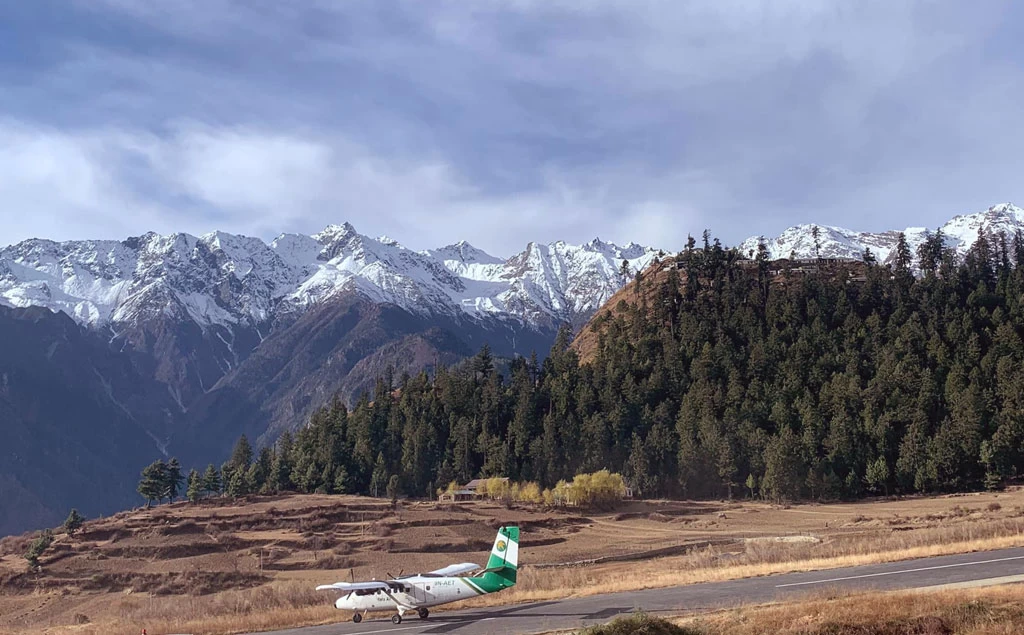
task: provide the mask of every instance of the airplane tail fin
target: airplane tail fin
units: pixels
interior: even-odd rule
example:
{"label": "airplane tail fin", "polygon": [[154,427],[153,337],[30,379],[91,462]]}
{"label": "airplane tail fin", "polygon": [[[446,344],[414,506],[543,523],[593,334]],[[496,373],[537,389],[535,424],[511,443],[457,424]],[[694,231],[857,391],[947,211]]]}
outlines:
{"label": "airplane tail fin", "polygon": [[494,581],[500,583],[502,587],[508,587],[516,584],[520,531],[518,526],[500,527],[495,540],[485,570],[485,576],[493,576],[500,579]]}

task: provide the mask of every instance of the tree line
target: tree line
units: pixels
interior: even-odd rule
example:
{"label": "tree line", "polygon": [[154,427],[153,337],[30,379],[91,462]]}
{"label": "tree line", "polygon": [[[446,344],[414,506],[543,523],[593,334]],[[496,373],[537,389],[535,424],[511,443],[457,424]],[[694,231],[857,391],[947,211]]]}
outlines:
{"label": "tree line", "polygon": [[[316,412],[305,426],[255,454],[244,437],[219,474],[223,491],[233,495],[262,491],[337,492],[383,495],[389,490],[427,497],[453,480],[463,483],[475,477],[505,476],[551,488],[580,474],[606,469],[623,474],[637,495],[698,498],[743,495],[774,499],[831,499],[875,494],[947,491],[1000,486],[1024,468],[1024,319],[1024,238],[982,233],[963,258],[947,247],[941,232],[931,233],[914,254],[903,235],[886,265],[866,251],[857,281],[834,271],[804,274],[770,265],[765,246],[744,255],[705,234],[702,248],[691,237],[684,250],[640,274],[615,307],[604,307],[591,323],[598,333],[596,351],[581,362],[568,328],[561,329],[547,358],[514,358],[501,371],[487,346],[460,365],[397,378],[387,375],[350,407],[336,399]],[[208,491],[205,476],[197,475],[200,491]]]}

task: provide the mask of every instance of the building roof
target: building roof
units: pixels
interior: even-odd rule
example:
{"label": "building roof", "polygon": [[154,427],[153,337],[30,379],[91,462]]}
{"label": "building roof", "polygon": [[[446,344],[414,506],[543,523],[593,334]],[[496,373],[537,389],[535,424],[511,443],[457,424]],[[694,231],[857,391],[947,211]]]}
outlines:
{"label": "building roof", "polygon": [[[465,485],[465,489],[471,490],[475,490],[481,484],[492,479],[489,478],[483,478],[481,479],[474,479]],[[504,482],[509,480],[508,477],[495,477]]]}

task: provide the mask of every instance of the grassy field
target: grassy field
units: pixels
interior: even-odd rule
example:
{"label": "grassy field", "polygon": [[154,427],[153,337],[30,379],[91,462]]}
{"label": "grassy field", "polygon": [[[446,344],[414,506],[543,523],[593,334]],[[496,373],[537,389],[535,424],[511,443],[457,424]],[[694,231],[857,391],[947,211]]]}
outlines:
{"label": "grassy field", "polygon": [[579,631],[579,635],[724,635],[919,635],[1009,635],[1024,632],[1024,586],[1012,585],[1004,587],[924,593],[903,592],[889,593],[868,593],[842,597],[819,597],[798,602],[725,611],[696,617],[668,618],[641,614],[617,619],[608,624]]}
{"label": "grassy field", "polygon": [[0,633],[138,634],[144,626],[151,632],[226,633],[338,621],[349,617],[332,608],[333,596],[312,590],[319,583],[428,570],[464,560],[482,563],[498,525],[517,522],[523,529],[520,584],[510,591],[473,600],[478,606],[795,571],[1024,545],[1024,492],[1018,489],[1000,493],[860,502],[851,504],[775,506],[759,502],[634,501],[606,513],[504,507],[489,503],[443,505],[431,502],[401,503],[396,510],[382,500],[342,496],[281,496],[234,503],[213,500],[195,506],[182,502],[90,521],[74,539],[60,535],[42,559],[42,573],[27,573],[23,557],[31,535],[0,539]]}

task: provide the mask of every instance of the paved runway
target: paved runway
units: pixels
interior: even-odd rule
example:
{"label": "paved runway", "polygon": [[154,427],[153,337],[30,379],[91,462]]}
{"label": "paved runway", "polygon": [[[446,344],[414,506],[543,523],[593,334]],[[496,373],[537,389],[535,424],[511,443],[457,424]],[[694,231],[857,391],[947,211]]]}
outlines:
{"label": "paved runway", "polygon": [[[558,629],[571,629],[608,621],[618,615],[640,609],[650,612],[688,612],[773,601],[828,589],[891,590],[968,583],[1000,578],[1014,581],[1024,573],[1024,548],[1011,549],[812,572],[768,576],[731,581],[601,595],[555,601],[442,613],[423,620],[410,613],[400,625],[392,625],[389,614],[372,614],[359,625],[346,621],[331,625],[276,631],[272,635],[334,635],[392,633],[407,635],[452,633],[456,635],[491,635],[540,632]],[[334,602],[335,595],[325,594],[325,602]]]}

